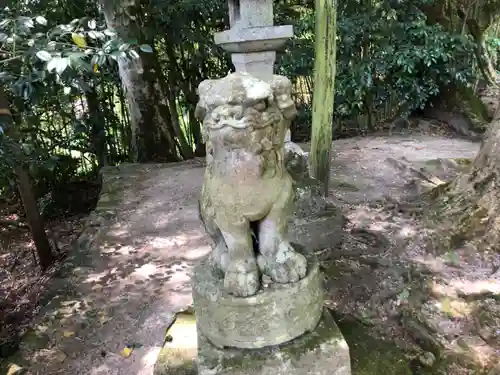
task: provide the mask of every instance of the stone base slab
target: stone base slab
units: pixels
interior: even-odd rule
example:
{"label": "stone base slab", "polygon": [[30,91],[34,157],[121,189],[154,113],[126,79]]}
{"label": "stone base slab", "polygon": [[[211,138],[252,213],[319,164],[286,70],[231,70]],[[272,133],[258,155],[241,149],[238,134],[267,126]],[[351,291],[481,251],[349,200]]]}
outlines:
{"label": "stone base slab", "polygon": [[258,349],[217,348],[198,331],[198,354],[197,359],[198,375],[344,375],[351,375],[350,355],[348,346],[330,313],[325,309],[321,320],[315,330],[291,341],[280,345]]}
{"label": "stone base slab", "polygon": [[196,318],[194,312],[190,309],[176,314],[175,320],[166,333],[165,341],[156,361],[153,375],[196,375],[196,369],[195,362],[197,354],[197,331]]}

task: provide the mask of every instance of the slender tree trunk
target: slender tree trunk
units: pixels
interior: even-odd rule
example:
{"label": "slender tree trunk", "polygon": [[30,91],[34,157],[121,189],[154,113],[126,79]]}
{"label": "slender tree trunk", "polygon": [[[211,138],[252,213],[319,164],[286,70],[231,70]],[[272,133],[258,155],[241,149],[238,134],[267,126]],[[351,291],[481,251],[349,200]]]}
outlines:
{"label": "slender tree trunk", "polygon": [[[46,234],[43,221],[40,215],[36,197],[30,177],[26,167],[23,162],[23,155],[21,150],[18,146],[18,144],[14,144],[13,156],[15,165],[13,169],[17,179],[17,183],[19,194],[21,198],[26,216],[26,219],[30,228],[37,253],[41,269],[45,270],[53,263],[54,259],[51,246]],[[3,88],[0,87],[0,124],[4,132],[16,142],[18,138],[16,130],[13,126],[13,121],[9,106],[4,94]]]}
{"label": "slender tree trunk", "polygon": [[37,253],[41,269],[45,270],[53,263],[54,259],[51,246],[46,234],[44,224],[39,212],[37,201],[29,174],[25,166],[20,165],[13,168],[18,181],[18,188],[21,198],[26,216],[26,219],[30,228]]}
{"label": "slender tree trunk", "polygon": [[323,183],[325,190],[325,196],[328,195],[328,191],[330,168],[330,154],[332,142],[333,112],[334,113],[334,87],[336,68],[336,1],[330,0],[316,0],[316,6],[315,10],[316,14],[315,55],[315,67],[313,103],[311,147],[310,158],[310,163],[311,175]]}
{"label": "slender tree trunk", "polygon": [[176,98],[172,93],[172,88],[177,83],[169,73],[168,81],[161,70],[161,65],[156,54],[147,56],[144,57],[151,63],[150,71],[155,72],[155,76],[151,76],[151,80],[154,80],[159,96],[162,101],[162,110],[168,120],[169,129],[175,136],[178,142],[179,151],[183,159],[190,159],[194,157],[194,152],[187,139],[186,135],[181,128],[179,120],[179,114],[177,110]]}
{"label": "slender tree trunk", "polygon": [[[195,155],[201,157],[205,156],[205,150],[206,150],[201,133],[200,121],[194,115],[194,113],[198,99],[196,89],[192,90],[187,77],[180,77],[181,79],[177,79],[183,92],[187,103],[188,103],[188,119],[189,129],[193,137],[193,141],[195,148]],[[168,44],[168,41],[165,41],[166,54],[168,59],[169,69],[168,73],[170,90],[172,90],[174,83],[173,76],[181,71],[185,71],[177,62],[175,51],[171,44]],[[199,82],[195,83],[199,85]]]}
{"label": "slender tree trunk", "polygon": [[476,21],[472,19],[468,19],[466,21],[469,31],[473,38],[475,42],[475,53],[478,66],[487,84],[492,85],[496,83],[496,71],[493,65],[486,46],[485,30],[482,30]]}

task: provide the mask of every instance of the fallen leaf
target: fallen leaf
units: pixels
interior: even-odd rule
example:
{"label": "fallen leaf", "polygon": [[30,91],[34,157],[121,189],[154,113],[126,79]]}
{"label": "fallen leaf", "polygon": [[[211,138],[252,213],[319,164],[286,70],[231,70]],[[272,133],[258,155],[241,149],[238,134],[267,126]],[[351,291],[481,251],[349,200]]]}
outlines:
{"label": "fallen leaf", "polygon": [[8,368],[8,371],[6,375],[20,375],[24,373],[25,373],[25,369],[15,364],[10,364]]}
{"label": "fallen leaf", "polygon": [[75,335],[75,332],[69,331],[64,331],[63,334],[63,336],[67,338],[72,337]]}
{"label": "fallen leaf", "polygon": [[134,348],[129,347],[125,347],[121,352],[121,356],[125,358],[129,358],[132,353],[133,349]]}
{"label": "fallen leaf", "polygon": [[99,320],[101,324],[104,324],[110,320],[110,319],[105,313],[101,312],[100,314],[99,312]]}

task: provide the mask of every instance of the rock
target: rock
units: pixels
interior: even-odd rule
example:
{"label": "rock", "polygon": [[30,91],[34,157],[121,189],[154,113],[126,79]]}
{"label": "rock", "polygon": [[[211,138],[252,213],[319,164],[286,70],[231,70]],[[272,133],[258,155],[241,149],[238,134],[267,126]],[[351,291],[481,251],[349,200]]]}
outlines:
{"label": "rock", "polygon": [[304,251],[301,247],[296,247],[297,251],[305,256],[308,262],[308,273],[306,277],[295,283],[285,284],[271,283],[250,298],[239,298],[226,293],[222,287],[223,279],[218,271],[209,265],[209,258],[202,262],[195,268],[193,278],[193,299],[197,318],[198,330],[213,344],[219,347],[260,348],[289,341],[315,328],[321,316],[323,308],[323,295],[318,261],[314,255]]}
{"label": "rock", "polygon": [[397,118],[393,121],[392,122],[390,126],[391,132],[400,132],[407,131],[411,125],[408,119],[406,118],[400,117],[398,118]]}
{"label": "rock", "polygon": [[197,352],[196,347],[192,348],[171,348],[163,347],[154,366],[154,375],[197,375],[195,359]]}
{"label": "rock", "polygon": [[199,350],[198,355],[198,375],[307,375],[311,374],[318,375],[350,375],[351,371],[349,351],[347,344],[329,312],[324,310],[322,318],[314,331],[307,333],[292,341],[279,345],[254,350],[230,348],[220,349],[209,342],[201,333],[198,337]]}
{"label": "rock", "polygon": [[323,194],[323,186],[319,181],[311,177],[309,173],[307,153],[302,150],[300,146],[292,142],[285,142],[285,165],[294,181],[295,205],[293,214],[290,220],[288,234],[291,241],[300,244],[306,248],[314,251],[326,248],[336,248],[343,242],[344,236],[344,228],[346,221],[340,210],[327,202]]}
{"label": "rock", "polygon": [[471,130],[471,123],[469,119],[461,113],[457,112],[450,112],[442,110],[437,108],[431,107],[427,107],[424,111],[424,115],[429,118],[438,120],[447,124],[457,133],[460,135],[468,137],[474,140],[479,140],[483,137]]}
{"label": "rock", "polygon": [[425,352],[418,356],[419,361],[423,366],[428,367],[432,367],[436,361],[436,359],[433,353],[429,352]]}
{"label": "rock", "polygon": [[195,361],[197,353],[197,328],[194,314],[189,312],[177,314],[175,321],[167,332],[169,339],[165,343],[158,356],[154,369],[154,375],[196,375],[196,365]]}
{"label": "rock", "polygon": [[418,126],[420,130],[426,133],[431,131],[432,127],[432,123],[429,121],[423,119],[419,119],[418,122]]}

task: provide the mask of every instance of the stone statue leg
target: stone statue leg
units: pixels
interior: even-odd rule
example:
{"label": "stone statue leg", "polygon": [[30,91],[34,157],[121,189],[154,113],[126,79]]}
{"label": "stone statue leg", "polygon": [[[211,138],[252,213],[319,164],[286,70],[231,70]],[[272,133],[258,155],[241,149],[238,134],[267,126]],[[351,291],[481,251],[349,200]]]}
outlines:
{"label": "stone statue leg", "polygon": [[[200,218],[204,226],[207,233],[211,239],[214,243],[213,249],[210,255],[216,265],[224,272],[226,271],[228,263],[228,250],[224,239],[220,230],[215,221],[213,214],[209,214],[203,210],[200,201],[199,204],[199,208]],[[207,211],[213,211],[213,208],[210,204],[208,199],[207,201]]]}
{"label": "stone statue leg", "polygon": [[227,292],[236,296],[244,297],[254,295],[258,290],[260,285],[259,272],[253,246],[249,221],[243,218],[231,218],[225,217],[224,220],[218,221],[221,232],[228,250],[227,266],[225,270],[224,285]]}
{"label": "stone statue leg", "polygon": [[292,183],[290,179],[285,185],[281,194],[266,217],[260,222],[259,229],[259,254],[258,264],[262,272],[271,277],[275,282],[282,283],[287,283],[296,282],[307,275],[307,261],[305,257],[295,251],[289,242],[285,239],[289,216],[293,201],[293,192]]}

